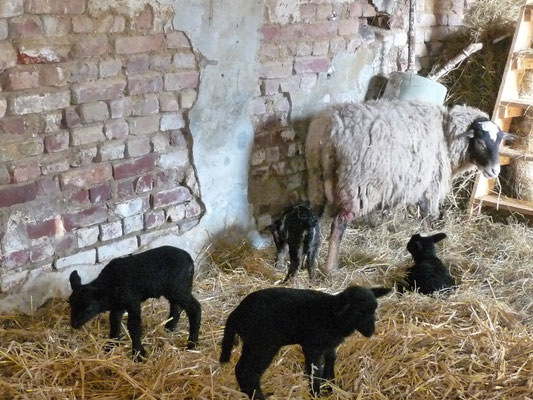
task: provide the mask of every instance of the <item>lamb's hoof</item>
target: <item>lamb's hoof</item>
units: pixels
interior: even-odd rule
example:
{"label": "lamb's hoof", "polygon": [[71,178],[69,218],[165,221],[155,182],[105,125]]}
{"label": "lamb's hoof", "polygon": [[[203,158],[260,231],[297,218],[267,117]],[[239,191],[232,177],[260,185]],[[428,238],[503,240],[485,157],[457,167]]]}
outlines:
{"label": "lamb's hoof", "polygon": [[165,330],[169,332],[173,332],[176,328],[177,324],[172,321],[170,321],[166,323],[164,327],[165,327]]}
{"label": "lamb's hoof", "polygon": [[190,339],[187,343],[187,344],[186,348],[190,350],[196,349],[198,345],[198,341],[192,341]]}
{"label": "lamb's hoof", "polygon": [[137,362],[141,362],[146,360],[146,352],[144,348],[139,349],[141,350],[133,350],[133,354],[132,357],[133,361]]}
{"label": "lamb's hoof", "polygon": [[332,394],[333,393],[333,389],[330,383],[325,383],[321,385],[319,395],[317,396],[328,396]]}
{"label": "lamb's hoof", "polygon": [[104,346],[103,350],[107,353],[111,352],[114,348],[118,346],[118,339],[114,339],[107,342],[106,343]]}

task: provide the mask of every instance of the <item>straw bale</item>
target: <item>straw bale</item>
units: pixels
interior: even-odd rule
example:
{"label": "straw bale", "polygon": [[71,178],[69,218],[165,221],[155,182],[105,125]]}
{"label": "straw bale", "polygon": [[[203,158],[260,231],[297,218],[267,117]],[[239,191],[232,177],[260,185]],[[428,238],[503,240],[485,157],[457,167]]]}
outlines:
{"label": "straw bale", "polygon": [[[336,368],[337,381],[330,399],[526,399],[533,390],[533,228],[510,217],[497,223],[485,215],[470,220],[460,211],[449,209],[437,228],[449,235],[438,252],[460,284],[451,294],[430,297],[412,293],[401,296],[395,293],[379,301],[376,335],[369,340],[356,333],[339,346]],[[183,316],[175,333],[167,333],[163,327],[169,313],[166,300],[149,300],[143,304],[143,340],[149,354],[146,362],[136,363],[130,359],[130,342],[125,338],[107,353],[108,317],[102,314],[77,332],[69,327],[69,304],[61,300],[51,300],[33,314],[0,316],[0,399],[247,399],[238,389],[233,370],[241,349],[236,348],[229,365],[221,366],[218,361],[224,322],[231,311],[249,292],[279,284],[285,273],[273,268],[275,249],[255,250],[245,241],[234,243],[220,241],[211,247],[205,257],[208,267],[196,277],[194,291],[203,308],[200,348],[186,351],[187,319]],[[413,232],[421,231],[421,222],[397,212],[372,225],[360,224],[350,227],[342,244],[339,275],[320,278],[314,288],[335,294],[351,283],[370,286],[392,285],[412,262],[404,246]],[[310,399],[301,350],[294,345],[282,349],[263,377],[263,388],[274,399]],[[301,288],[310,287],[306,272],[300,272],[290,286]],[[327,246],[322,246],[318,262],[325,262]],[[324,221],[323,242],[329,221]]]}

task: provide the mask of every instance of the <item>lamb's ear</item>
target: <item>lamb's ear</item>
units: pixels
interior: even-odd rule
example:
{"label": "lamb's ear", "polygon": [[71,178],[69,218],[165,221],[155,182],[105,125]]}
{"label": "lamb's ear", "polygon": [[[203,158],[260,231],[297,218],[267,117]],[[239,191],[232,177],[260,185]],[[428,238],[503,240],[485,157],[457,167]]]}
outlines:
{"label": "lamb's ear", "polygon": [[333,308],[333,312],[335,316],[341,316],[346,313],[350,306],[350,302],[346,300],[347,301],[342,301],[342,300],[336,304],[334,310]]}
{"label": "lamb's ear", "polygon": [[371,288],[371,290],[374,294],[375,297],[378,298],[383,296],[391,292],[392,288],[385,288],[379,287],[381,288]]}
{"label": "lamb's ear", "polygon": [[432,236],[433,242],[436,243],[445,239],[448,236],[445,233],[441,232],[442,233],[438,233]]}
{"label": "lamb's ear", "polygon": [[69,281],[70,279],[70,284],[73,291],[77,289],[82,286],[81,281],[81,279],[76,269],[70,274]]}

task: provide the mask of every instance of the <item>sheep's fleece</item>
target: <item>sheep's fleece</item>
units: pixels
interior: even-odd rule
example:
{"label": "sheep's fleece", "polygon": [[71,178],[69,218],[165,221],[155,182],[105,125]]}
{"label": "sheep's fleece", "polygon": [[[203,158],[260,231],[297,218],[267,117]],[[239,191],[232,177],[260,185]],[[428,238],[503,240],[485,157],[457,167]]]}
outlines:
{"label": "sheep's fleece", "polygon": [[430,213],[437,214],[439,205],[450,188],[452,176],[474,166],[468,159],[469,138],[464,134],[475,119],[482,117],[488,118],[486,113],[474,108],[463,106],[448,107],[417,102],[376,100],[363,103],[338,105],[327,109],[315,117],[311,123],[306,143],[306,157],[309,175],[308,195],[312,208],[321,215],[326,203],[332,204],[338,212],[348,212],[355,218],[363,216],[374,210],[402,204],[419,204]]}

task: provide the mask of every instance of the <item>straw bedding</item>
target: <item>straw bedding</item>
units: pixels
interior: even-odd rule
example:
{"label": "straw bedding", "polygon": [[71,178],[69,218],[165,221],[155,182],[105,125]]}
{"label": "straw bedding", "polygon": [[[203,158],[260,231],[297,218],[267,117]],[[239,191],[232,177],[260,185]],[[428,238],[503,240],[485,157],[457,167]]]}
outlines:
{"label": "straw bedding", "polygon": [[[395,293],[380,300],[376,335],[368,340],[356,332],[339,347],[336,369],[338,380],[330,399],[527,399],[533,392],[533,230],[512,217],[495,223],[486,215],[469,221],[461,212],[449,210],[439,229],[449,234],[440,250],[441,259],[448,263],[461,286],[453,294],[430,297],[410,293],[402,297]],[[147,362],[137,364],[130,360],[130,343],[127,337],[110,352],[104,351],[108,329],[107,315],[100,315],[79,331],[70,329],[68,304],[61,300],[53,300],[30,316],[14,315],[0,317],[0,399],[246,399],[238,390],[233,370],[240,349],[235,350],[230,365],[222,366],[217,362],[225,318],[244,296],[252,291],[274,285],[284,277],[284,272],[273,270],[274,249],[253,250],[244,242],[235,244],[219,243],[210,250],[195,284],[194,291],[203,306],[201,345],[197,351],[186,350],[187,320],[183,315],[176,333],[166,333],[163,326],[169,309],[165,300],[146,301],[143,308],[144,342],[149,354]],[[321,278],[315,288],[334,293],[351,283],[366,285],[391,285],[411,263],[405,245],[411,234],[420,229],[420,223],[398,213],[373,225],[354,226],[347,230],[342,249],[340,274],[333,278]],[[309,399],[308,385],[303,373],[303,357],[296,345],[283,348],[263,377],[263,389],[275,399]],[[304,288],[309,286],[306,273],[300,272],[290,286]],[[323,264],[327,246],[323,244],[320,255]]]}

